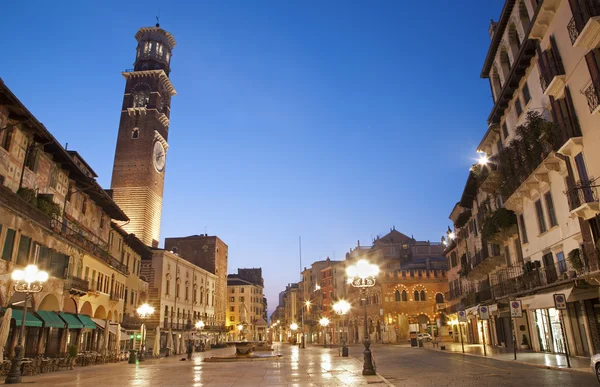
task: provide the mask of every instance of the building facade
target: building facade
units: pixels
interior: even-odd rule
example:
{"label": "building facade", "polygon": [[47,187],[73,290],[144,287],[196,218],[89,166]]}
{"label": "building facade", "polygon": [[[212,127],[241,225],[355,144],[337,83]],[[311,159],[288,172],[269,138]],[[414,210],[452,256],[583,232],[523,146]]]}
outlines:
{"label": "building facade", "polygon": [[[148,282],[148,303],[154,307],[155,313],[147,319],[148,327],[158,326],[162,329],[161,347],[166,348],[166,332],[188,335],[192,335],[196,322],[201,321],[205,323],[204,331],[200,333],[207,335],[213,343],[219,342],[224,339],[223,331],[216,320],[215,314],[217,277],[208,271],[197,266],[175,253],[160,249],[152,249],[151,257],[143,258],[141,266],[141,274]],[[149,334],[149,341],[146,345],[152,345],[153,332]]]}
{"label": "building facade", "polygon": [[[469,174],[461,200],[450,214],[454,229],[445,253],[451,267],[448,299],[453,310],[465,310],[470,319],[461,329],[468,341],[512,348],[512,331],[517,331],[517,346],[541,352],[564,353],[568,345],[574,355],[588,356],[600,350],[598,317],[595,306],[598,302],[597,271],[598,216],[600,209],[594,176],[599,172],[598,137],[593,134],[598,124],[598,98],[600,87],[598,64],[600,40],[593,31],[600,8],[595,0],[506,1],[498,22],[492,22],[489,30],[491,42],[480,76],[489,79],[493,98],[493,107],[487,122],[488,128],[478,148],[490,162],[474,166]],[[559,313],[554,307],[551,294],[564,293],[569,304],[565,319],[565,336],[560,329]],[[511,327],[509,305],[510,300],[521,301],[526,314]],[[476,309],[485,303],[492,312],[490,320],[479,321]]]}
{"label": "building facade", "polygon": [[[229,338],[236,341],[244,338],[248,340],[266,340],[266,335],[267,323],[265,318],[264,299],[264,283],[261,273],[261,269],[238,269],[238,274],[232,274],[228,275],[227,299],[227,326],[229,333]],[[238,329],[242,326],[242,330]]]}
{"label": "building facade", "polygon": [[182,257],[195,265],[204,269],[216,276],[215,323],[220,326],[225,327],[226,322],[227,294],[227,282],[228,246],[221,239],[216,236],[211,236],[205,235],[195,235],[186,237],[170,238],[165,238],[165,249],[171,251],[175,251]]}

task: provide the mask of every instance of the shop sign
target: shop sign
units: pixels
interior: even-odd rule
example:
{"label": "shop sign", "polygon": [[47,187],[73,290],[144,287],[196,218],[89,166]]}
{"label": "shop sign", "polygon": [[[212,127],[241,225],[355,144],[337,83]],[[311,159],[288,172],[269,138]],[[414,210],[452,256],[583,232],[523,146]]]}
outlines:
{"label": "shop sign", "polygon": [[511,319],[512,318],[522,318],[523,313],[522,312],[522,302],[519,300],[515,300],[510,302]]}
{"label": "shop sign", "polygon": [[484,305],[479,307],[479,318],[482,320],[489,320],[489,309],[488,307]]}
{"label": "shop sign", "polygon": [[560,310],[567,310],[567,306],[566,297],[564,294],[554,294],[554,299],[555,309]]}
{"label": "shop sign", "polygon": [[458,310],[458,321],[461,322],[466,322],[467,320],[467,315],[465,311],[464,310],[460,310],[459,312]]}

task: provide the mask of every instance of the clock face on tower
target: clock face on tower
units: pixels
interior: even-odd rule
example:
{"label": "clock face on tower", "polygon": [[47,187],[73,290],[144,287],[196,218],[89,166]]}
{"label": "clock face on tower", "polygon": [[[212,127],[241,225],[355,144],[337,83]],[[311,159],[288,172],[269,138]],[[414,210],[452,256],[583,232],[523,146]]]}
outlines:
{"label": "clock face on tower", "polygon": [[156,141],[154,142],[153,151],[153,163],[155,168],[158,172],[162,172],[164,169],[166,161],[165,158],[166,154],[165,149],[164,147],[160,141]]}

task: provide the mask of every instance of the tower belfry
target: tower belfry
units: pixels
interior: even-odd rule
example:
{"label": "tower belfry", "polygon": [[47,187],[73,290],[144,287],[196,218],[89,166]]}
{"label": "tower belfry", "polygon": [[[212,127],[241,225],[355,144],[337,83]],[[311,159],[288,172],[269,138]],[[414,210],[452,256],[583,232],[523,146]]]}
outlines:
{"label": "tower belfry", "polygon": [[175,40],[170,33],[160,28],[157,17],[156,26],[140,28],[135,36],[137,41],[136,58],[133,69],[122,72],[126,82],[116,147],[111,186],[114,200],[124,211],[130,219],[129,223],[123,226],[126,231],[134,234],[147,245],[157,247],[159,242],[167,148],[168,133],[170,121],[170,108],[171,98],[176,92],[169,78],[172,51],[176,44]]}

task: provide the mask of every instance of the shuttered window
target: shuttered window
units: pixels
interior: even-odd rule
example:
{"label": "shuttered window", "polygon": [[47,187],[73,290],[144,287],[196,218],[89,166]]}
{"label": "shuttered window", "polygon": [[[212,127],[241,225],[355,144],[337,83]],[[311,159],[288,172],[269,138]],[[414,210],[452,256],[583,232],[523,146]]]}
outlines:
{"label": "shuttered window", "polygon": [[535,203],[536,214],[538,222],[539,230],[540,234],[546,232],[547,230],[543,209],[541,201],[541,199],[538,199]]}
{"label": "shuttered window", "polygon": [[555,210],[552,197],[551,192],[547,192],[544,196],[546,207],[548,214],[550,222],[550,226],[553,227],[557,225],[558,224]]}
{"label": "shuttered window", "polygon": [[7,229],[3,248],[2,255],[2,259],[7,261],[11,261],[13,249],[14,248],[15,234],[16,234],[15,230],[11,229]]}

